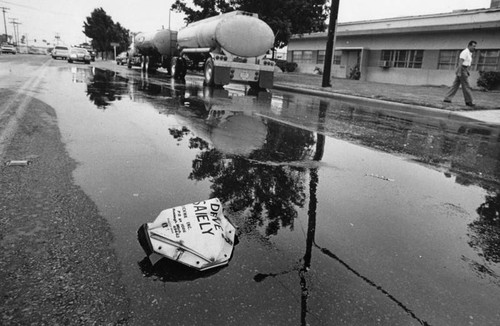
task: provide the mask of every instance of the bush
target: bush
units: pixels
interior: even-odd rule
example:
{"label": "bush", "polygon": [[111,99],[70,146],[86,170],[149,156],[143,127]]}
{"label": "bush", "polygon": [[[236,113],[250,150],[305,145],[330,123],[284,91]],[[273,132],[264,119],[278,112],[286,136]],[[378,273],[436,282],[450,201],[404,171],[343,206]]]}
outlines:
{"label": "bush", "polygon": [[285,60],[275,59],[273,60],[275,61],[277,66],[284,72],[294,72],[298,65],[294,62],[289,62]]}
{"label": "bush", "polygon": [[477,85],[482,88],[486,90],[490,90],[494,89],[499,86],[500,86],[500,72],[494,71],[479,71],[480,76],[477,81]]}

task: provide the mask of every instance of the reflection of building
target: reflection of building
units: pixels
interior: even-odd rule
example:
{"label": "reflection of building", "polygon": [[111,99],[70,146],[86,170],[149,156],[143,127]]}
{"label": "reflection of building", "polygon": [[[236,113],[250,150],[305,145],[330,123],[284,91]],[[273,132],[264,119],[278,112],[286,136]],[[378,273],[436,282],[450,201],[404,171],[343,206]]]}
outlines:
{"label": "reflection of building", "polygon": [[[390,107],[376,106],[361,99],[357,102],[347,101],[330,101],[323,122],[311,119],[306,127],[312,130],[320,130],[327,135],[392,153],[400,153],[408,155],[421,162],[436,166],[450,174],[455,175],[458,183],[472,183],[487,189],[486,183],[498,183],[500,179],[500,129],[498,124],[479,123],[471,119],[447,113],[441,116],[419,115],[409,111],[401,110],[391,110]],[[279,115],[282,120],[292,121],[296,117],[304,117],[321,116],[321,100],[317,98],[308,99],[306,98],[294,99],[285,94],[281,109],[272,111],[275,115]]]}
{"label": "reflection of building", "polygon": [[[471,84],[475,86],[479,71],[500,71],[500,1],[492,0],[490,8],[486,9],[456,11],[449,13],[366,21],[337,24],[335,47],[331,76],[339,78],[349,78],[359,66],[360,80],[415,85],[441,85],[451,83],[454,77],[454,70],[460,51],[465,48],[470,40],[478,41],[478,51],[475,56],[472,69]],[[313,73],[314,67],[324,67],[327,32],[292,36],[288,48],[288,61],[298,62],[298,70],[305,73]]]}

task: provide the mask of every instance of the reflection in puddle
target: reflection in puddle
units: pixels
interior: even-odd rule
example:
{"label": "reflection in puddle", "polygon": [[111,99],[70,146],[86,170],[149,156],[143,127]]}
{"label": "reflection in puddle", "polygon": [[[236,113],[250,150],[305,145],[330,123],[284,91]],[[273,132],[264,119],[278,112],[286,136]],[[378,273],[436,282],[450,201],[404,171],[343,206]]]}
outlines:
{"label": "reflection in puddle", "polygon": [[145,258],[138,263],[139,267],[145,277],[153,277],[163,282],[174,282],[193,281],[202,278],[209,277],[217,273],[228,266],[223,266],[203,271],[199,271],[197,270],[167,258],[162,258],[153,263],[149,257],[143,257]]}
{"label": "reflection in puddle", "polygon": [[89,79],[92,74],[92,71],[88,68],[83,68],[72,66],[70,69],[72,77],[72,82],[75,83],[89,83]]}
{"label": "reflection in puddle", "polygon": [[[225,89],[216,89],[193,84],[174,84],[169,80],[163,80],[156,76],[144,74],[137,78],[125,78],[112,72],[96,69],[86,78],[88,84],[87,95],[97,108],[104,109],[125,96],[135,102],[148,102],[163,115],[174,115],[179,122],[179,126],[169,128],[170,135],[179,145],[197,151],[188,179],[196,181],[210,180],[210,197],[219,197],[231,212],[245,212],[244,224],[239,227],[247,232],[261,228],[267,236],[275,235],[283,228],[294,229],[299,210],[315,197],[311,190],[309,170],[321,168],[326,135],[386,152],[401,154],[438,169],[461,185],[478,185],[489,192],[483,204],[477,208],[477,218],[469,225],[468,244],[478,252],[485,262],[471,262],[475,269],[489,275],[488,265],[500,263],[499,189],[500,171],[500,128],[467,120],[437,118],[393,111],[340,101],[325,101],[310,97],[296,98],[289,95],[273,96],[269,93],[233,93]],[[305,125],[305,129],[290,127],[295,125]]]}
{"label": "reflection in puddle", "polygon": [[[469,245],[481,253],[481,254],[488,263],[500,263],[500,193],[493,193],[490,195],[486,196],[486,201],[477,208],[478,219],[469,224]],[[500,285],[500,275],[496,275],[497,278]],[[492,274],[486,270],[481,270],[482,272]]]}
{"label": "reflection in puddle", "polygon": [[87,86],[87,95],[91,101],[96,105],[96,107],[103,110],[107,108],[112,102],[121,100],[122,96],[127,93],[128,93],[127,80],[108,70],[94,69]]}

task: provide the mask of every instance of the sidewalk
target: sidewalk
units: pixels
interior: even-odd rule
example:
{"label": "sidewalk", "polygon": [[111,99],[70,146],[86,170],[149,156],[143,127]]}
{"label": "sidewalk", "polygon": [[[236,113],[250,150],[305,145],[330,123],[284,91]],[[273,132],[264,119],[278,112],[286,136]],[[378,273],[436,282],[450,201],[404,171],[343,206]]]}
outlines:
{"label": "sidewalk", "polygon": [[443,102],[444,95],[448,89],[448,86],[413,86],[393,84],[388,84],[345,79],[332,79],[331,83],[332,87],[321,87],[323,76],[318,75],[294,73],[285,73],[277,72],[274,79],[275,89],[292,89],[296,91],[314,92],[317,95],[331,96],[336,94],[356,96],[387,101],[414,105],[453,111],[473,111],[496,110],[495,114],[500,118],[500,91],[485,92],[475,89],[473,92],[475,107],[471,108],[465,105],[461,90],[456,94],[451,104]]}

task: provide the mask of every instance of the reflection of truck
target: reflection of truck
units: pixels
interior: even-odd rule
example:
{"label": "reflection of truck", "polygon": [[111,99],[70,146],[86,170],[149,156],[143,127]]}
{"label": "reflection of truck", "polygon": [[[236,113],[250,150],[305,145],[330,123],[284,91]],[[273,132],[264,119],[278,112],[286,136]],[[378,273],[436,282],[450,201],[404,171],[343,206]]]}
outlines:
{"label": "reflection of truck", "polygon": [[152,67],[152,60],[156,62],[160,61],[165,68],[166,60],[170,60],[171,74],[176,78],[183,78],[187,68],[196,68],[201,64],[204,68],[204,79],[206,85],[226,85],[233,81],[248,82],[252,87],[273,88],[274,62],[265,58],[267,51],[273,47],[274,41],[274,35],[271,28],[255,14],[241,11],[234,11],[191,23],[178,32],[166,30],[159,31],[152,35],[138,34],[135,38],[134,45],[132,49],[144,56],[149,56],[149,66]]}

